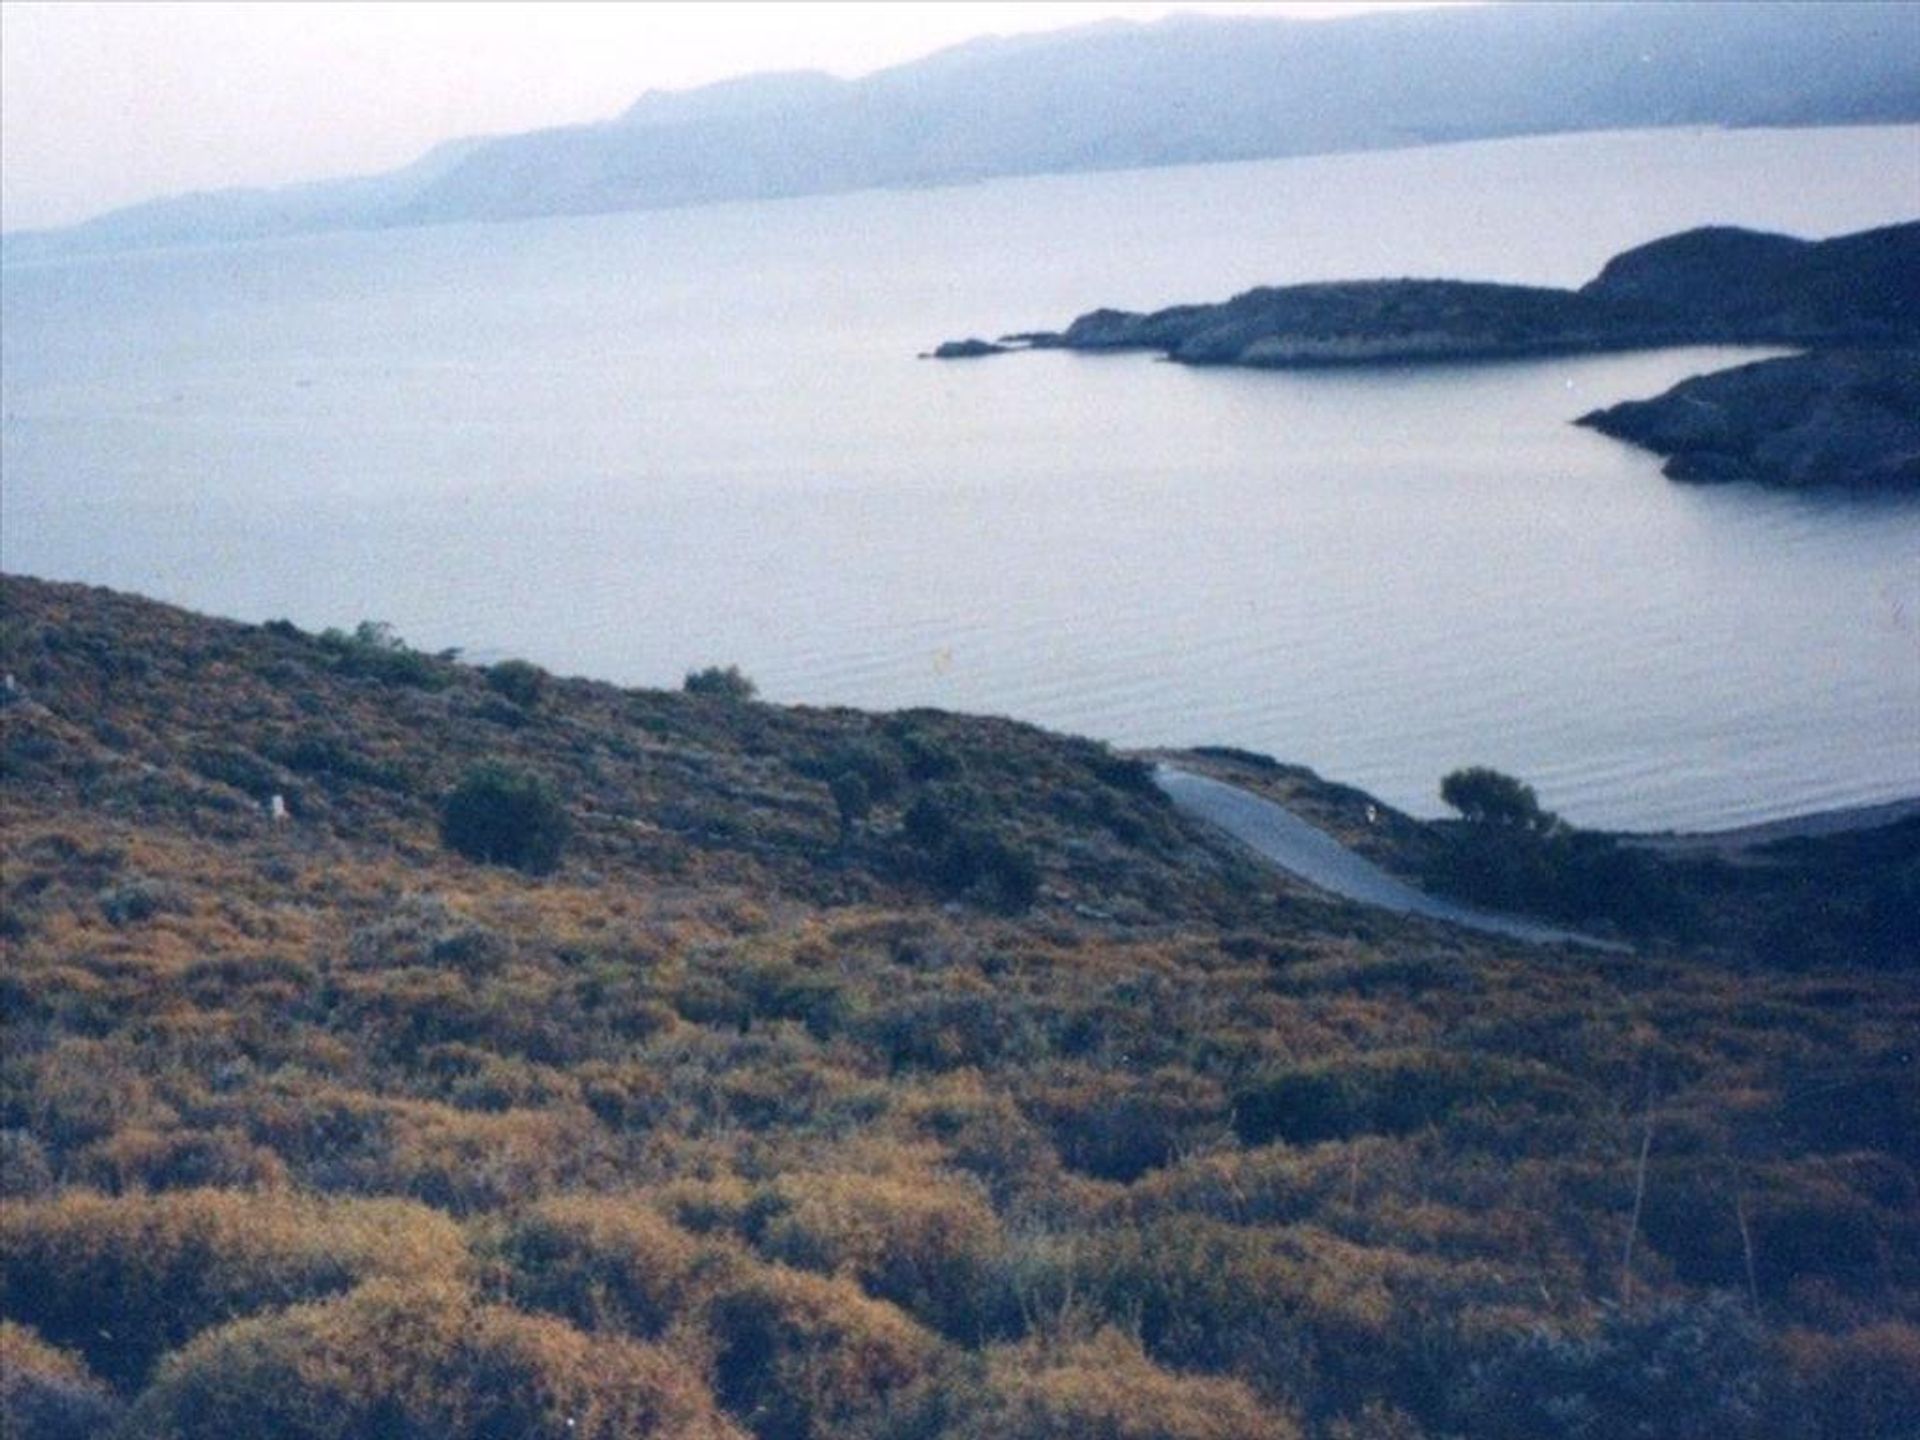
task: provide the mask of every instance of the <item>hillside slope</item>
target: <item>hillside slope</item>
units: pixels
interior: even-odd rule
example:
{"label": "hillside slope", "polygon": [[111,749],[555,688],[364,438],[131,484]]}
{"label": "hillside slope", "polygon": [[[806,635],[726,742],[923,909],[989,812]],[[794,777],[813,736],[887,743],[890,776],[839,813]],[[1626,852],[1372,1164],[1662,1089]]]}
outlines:
{"label": "hillside slope", "polygon": [[[1379,916],[1286,888],[1178,821],[1130,759],[1003,720],[799,710],[461,666],[413,653],[373,627],[351,637],[209,620],[103,590],[0,580],[0,876],[5,880],[0,973],[0,1423],[21,1436],[528,1435],[995,1440],[1416,1440],[1423,1436],[1908,1436],[1920,1403],[1920,1110],[1915,973],[1776,946],[1574,955]],[[439,843],[441,798],[485,762],[540,776],[572,818],[572,840],[547,874],[469,862]],[[1365,799],[1288,768],[1218,755],[1338,826]],[[1386,837],[1417,848],[1424,833],[1393,816]]]}

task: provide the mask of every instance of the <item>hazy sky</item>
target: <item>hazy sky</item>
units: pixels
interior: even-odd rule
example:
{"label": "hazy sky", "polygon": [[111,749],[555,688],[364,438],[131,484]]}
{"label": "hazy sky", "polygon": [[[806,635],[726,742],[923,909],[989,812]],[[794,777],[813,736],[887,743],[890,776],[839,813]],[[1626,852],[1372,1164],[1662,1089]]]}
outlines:
{"label": "hazy sky", "polygon": [[810,67],[852,77],[982,34],[1054,29],[1114,17],[1146,21],[1179,10],[1323,16],[1383,6],[1371,4],[1096,3],[778,4],[442,3],[150,3],[7,0],[0,4],[0,229],[58,225],[153,196],[238,185],[265,185],[386,169],[408,162],[442,139],[610,118],[649,88],[679,89],[754,71]]}

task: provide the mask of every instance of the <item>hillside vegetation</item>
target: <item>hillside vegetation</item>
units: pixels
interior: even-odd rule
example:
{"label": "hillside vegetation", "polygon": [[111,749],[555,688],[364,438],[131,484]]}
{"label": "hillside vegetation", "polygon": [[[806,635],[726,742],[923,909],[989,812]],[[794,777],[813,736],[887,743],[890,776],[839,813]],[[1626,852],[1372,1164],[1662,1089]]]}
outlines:
{"label": "hillside vegetation", "polygon": [[[1004,720],[777,708],[724,685],[707,694],[646,692],[419,655],[379,626],[323,635],[210,620],[100,590],[5,578],[0,636],[5,965],[0,968],[0,1432],[27,1437],[683,1437],[692,1440],[1377,1440],[1663,1436],[1911,1440],[1920,1411],[1920,991],[1902,958],[1735,923],[1621,956],[1524,946],[1336,905],[1284,883],[1175,817],[1138,761]],[[538,847],[466,858],[463,825],[504,805],[538,830]],[[1265,783],[1336,822],[1365,797],[1271,766]],[[1763,865],[1716,892],[1730,915],[1766,916],[1780,880]],[[1912,868],[1911,833],[1796,862]],[[1410,853],[1438,841],[1394,816],[1382,832]]]}

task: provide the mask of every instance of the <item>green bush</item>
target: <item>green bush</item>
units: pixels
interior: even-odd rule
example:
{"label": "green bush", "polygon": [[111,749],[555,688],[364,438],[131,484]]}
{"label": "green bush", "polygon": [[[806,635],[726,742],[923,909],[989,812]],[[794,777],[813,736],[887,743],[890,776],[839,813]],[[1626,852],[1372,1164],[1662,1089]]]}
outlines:
{"label": "green bush", "polygon": [[897,735],[903,765],[909,779],[918,782],[952,779],[962,772],[965,764],[952,746],[939,737],[907,726],[899,729]]}
{"label": "green bush", "polygon": [[842,843],[851,840],[859,824],[872,810],[873,796],[867,781],[857,771],[847,770],[835,774],[829,782],[829,787],[839,818]]}
{"label": "green bush", "polygon": [[322,633],[318,643],[333,656],[336,669],[342,674],[373,679],[381,683],[434,690],[445,688],[451,678],[445,666],[436,663],[434,657],[410,647],[386,622],[362,621],[350,635],[333,627]]}
{"label": "green bush", "polygon": [[801,773],[830,784],[840,775],[851,775],[859,779],[874,802],[885,803],[892,801],[901,791],[908,778],[903,760],[893,749],[863,738],[839,745],[819,755],[806,757],[796,762],[796,767]]}
{"label": "green bush", "polygon": [[687,673],[683,687],[688,694],[737,702],[751,701],[757,695],[757,686],[736,665],[723,667],[711,667]]}
{"label": "green bush", "polygon": [[564,806],[547,782],[536,775],[489,763],[473,769],[445,801],[441,821],[442,843],[468,858],[484,863],[506,865],[533,873],[549,872],[558,862],[570,830]]}
{"label": "green bush", "polygon": [[1572,1108],[1575,1098],[1566,1077],[1536,1062],[1442,1051],[1413,1051],[1376,1054],[1299,1066],[1268,1075],[1234,1097],[1233,1124],[1244,1144],[1255,1145],[1281,1140],[1299,1146],[1369,1134],[1398,1135],[1444,1123],[1453,1113],[1471,1106],[1526,1106],[1532,1112],[1560,1113]]}
{"label": "green bush", "polygon": [[491,666],[485,671],[486,682],[491,689],[522,708],[531,708],[537,705],[544,694],[548,676],[545,671],[529,662],[518,659],[507,659]]}
{"label": "green bush", "polygon": [[1471,823],[1457,828],[1432,855],[1423,876],[1429,888],[1476,904],[1572,922],[1612,922],[1633,935],[1668,934],[1687,937],[1699,927],[1698,907],[1685,895],[1668,866],[1658,858],[1622,846],[1608,836],[1565,828],[1543,830],[1523,825]]}
{"label": "green bush", "polygon": [[970,895],[1006,913],[1023,913],[1035,903],[1040,889],[1040,872],[1031,855],[993,831],[982,817],[986,808],[977,793],[965,787],[931,787],[916,798],[903,815],[903,836],[922,853],[918,867],[940,892],[954,896]]}
{"label": "green bush", "polygon": [[1670,1301],[1639,1309],[1605,1309],[1591,1334],[1567,1334],[1541,1327],[1508,1342],[1494,1357],[1469,1367],[1455,1402],[1465,1433],[1491,1440],[1530,1440],[1545,1435],[1591,1440],[1628,1436],[1659,1436],[1677,1440],[1733,1440],[1779,1433],[1767,1419],[1779,1404],[1759,1328],[1736,1298],[1721,1292],[1698,1302]]}

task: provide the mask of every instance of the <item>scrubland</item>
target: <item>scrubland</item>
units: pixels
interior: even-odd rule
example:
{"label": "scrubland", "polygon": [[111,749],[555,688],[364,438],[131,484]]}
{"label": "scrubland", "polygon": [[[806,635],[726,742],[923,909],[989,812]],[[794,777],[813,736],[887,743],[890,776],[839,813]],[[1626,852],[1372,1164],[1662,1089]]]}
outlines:
{"label": "scrubland", "polygon": [[[1797,949],[1776,894],[1821,868],[1742,872],[1715,894],[1732,921],[1620,955],[1518,945],[1329,903],[1264,872],[1171,813],[1134,760],[1003,720],[778,708],[735,696],[645,692],[421,657],[378,632],[328,637],[207,620],[107,592],[6,579],[0,664],[17,682],[0,714],[4,857],[0,1182],[0,1429],[22,1436],[712,1437],[716,1440],[1440,1440],[1444,1437],[1886,1437],[1920,1434],[1920,970],[1832,924]],[[469,861],[441,844],[442,801],[480,764],[536,776],[566,807],[565,850],[539,872]],[[1845,852],[1851,865],[1912,870],[1912,833]],[[1287,771],[1294,797],[1337,818],[1356,797]],[[1396,816],[1397,844],[1430,843]]]}

